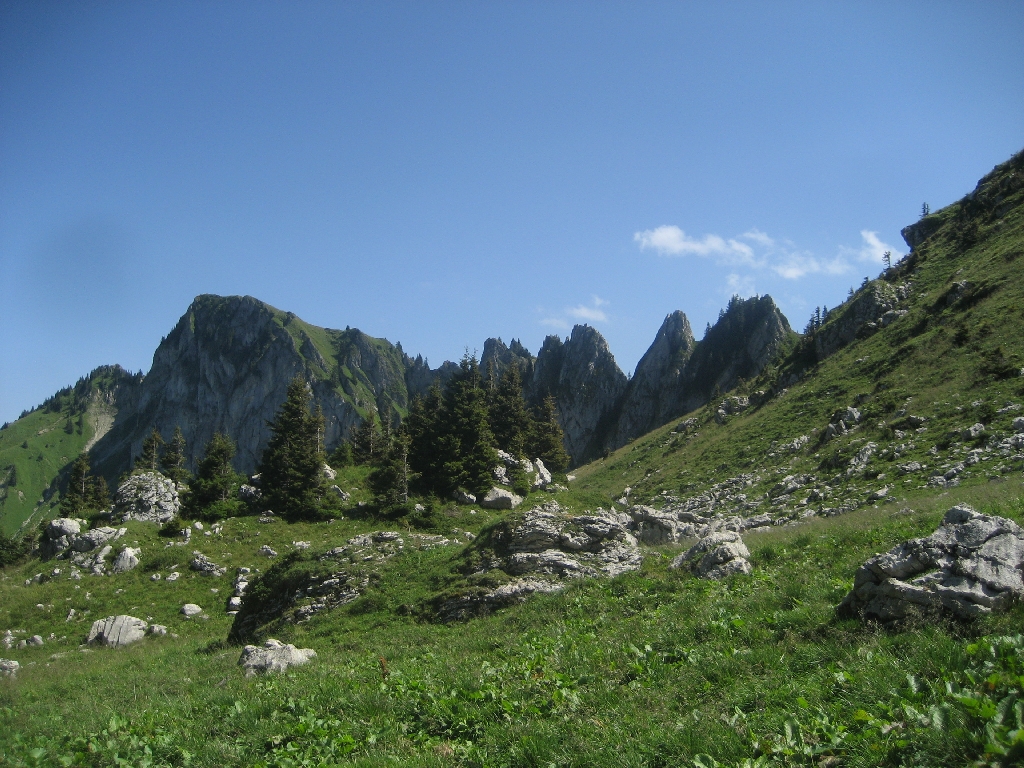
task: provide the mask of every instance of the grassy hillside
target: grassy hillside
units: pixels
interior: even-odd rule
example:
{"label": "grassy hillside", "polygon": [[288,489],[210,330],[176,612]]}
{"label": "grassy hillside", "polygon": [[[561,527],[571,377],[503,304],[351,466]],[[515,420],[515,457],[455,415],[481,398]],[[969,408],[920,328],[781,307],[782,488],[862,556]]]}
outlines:
{"label": "grassy hillside", "polygon": [[[397,520],[377,519],[368,504],[364,468],[345,468],[338,483],[352,494],[343,519],[317,524],[267,522],[246,516],[191,535],[131,522],[123,542],[142,548],[140,569],[117,576],[70,579],[64,561],[29,560],[0,574],[0,633],[9,629],[15,646],[0,653],[23,664],[16,678],[0,678],[0,762],[13,765],[331,766],[335,765],[592,766],[851,766],[1020,765],[1024,757],[1024,605],[967,623],[922,616],[888,628],[837,615],[835,607],[851,588],[857,567],[873,554],[935,530],[947,508],[961,502],[1024,523],[1021,447],[1014,442],[1012,420],[1024,414],[1024,343],[1019,332],[1024,308],[1024,158],[1019,156],[984,179],[975,194],[917,224],[923,239],[908,258],[862,288],[759,378],[720,400],[581,469],[565,491],[531,494],[527,505],[552,498],[573,512],[612,507],[626,493],[629,503],[694,504],[705,515],[770,515],[776,524],[744,533],[754,566],[753,575],[710,583],[667,565],[689,542],[645,549],[642,569],[611,579],[577,579],[560,592],[461,623],[439,622],[436,599],[475,578],[466,569],[508,514],[422,500],[427,509]],[[237,566],[259,570],[246,598],[267,604],[260,632],[317,651],[311,663],[277,676],[245,678],[237,664],[241,648],[228,641],[233,620],[223,612]],[[397,530],[406,547],[387,559],[350,558],[364,590],[356,600],[303,617],[273,604],[331,573],[333,550],[361,532]],[[118,650],[82,646],[92,620],[123,612],[169,627],[170,633]],[[186,565],[196,549],[228,569],[224,577],[199,576]],[[305,331],[321,357],[338,361],[342,347]],[[821,342],[849,331],[850,343],[824,356]],[[201,604],[205,614],[188,620],[178,612],[184,602]],[[876,326],[878,296],[893,315]],[[45,644],[18,648],[17,641],[36,634]],[[264,543],[280,553],[273,561],[258,553]],[[181,571],[176,582],[151,577]]]}
{"label": "grassy hillside", "polygon": [[27,524],[38,523],[40,517],[52,516],[51,509],[58,503],[61,482],[74,459],[93,442],[96,435],[108,429],[114,418],[108,395],[127,382],[136,381],[134,377],[116,366],[98,369],[72,387],[63,389],[40,406],[0,430],[0,530],[6,535],[14,534]]}

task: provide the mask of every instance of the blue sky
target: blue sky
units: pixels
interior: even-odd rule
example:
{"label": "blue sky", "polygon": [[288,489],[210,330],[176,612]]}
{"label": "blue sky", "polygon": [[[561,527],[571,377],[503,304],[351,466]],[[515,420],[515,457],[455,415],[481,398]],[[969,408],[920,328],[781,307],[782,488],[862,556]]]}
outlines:
{"label": "blue sky", "polygon": [[250,294],[321,326],[362,328],[438,365],[495,336],[520,339],[535,353],[545,336],[586,321],[604,333],[622,369],[631,372],[669,311],[685,310],[698,337],[732,294],[771,294],[799,331],[817,304],[834,306],[865,276],[878,274],[881,251],[906,252],[898,230],[918,217],[925,200],[934,210],[968,193],[978,178],[1024,146],[1024,2],[528,3],[1,2],[0,21],[0,421],[7,421],[102,363],[147,371],[157,344],[200,293]]}

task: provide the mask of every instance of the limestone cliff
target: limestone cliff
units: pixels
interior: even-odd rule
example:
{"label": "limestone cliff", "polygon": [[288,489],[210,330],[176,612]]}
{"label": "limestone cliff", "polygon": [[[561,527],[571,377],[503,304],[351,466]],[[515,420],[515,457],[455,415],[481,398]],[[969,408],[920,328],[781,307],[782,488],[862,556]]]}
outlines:
{"label": "limestone cliff", "polygon": [[547,337],[537,357],[532,380],[526,388],[528,398],[536,401],[550,394],[554,396],[565,437],[565,446],[575,466],[599,454],[606,434],[613,424],[620,401],[627,387],[627,378],[616,363],[603,336],[595,329],[586,325],[577,325],[564,343],[556,336]]}
{"label": "limestone cliff", "polygon": [[695,342],[686,315],[677,311],[666,318],[653,343],[638,365],[615,419],[614,428],[609,430],[605,439],[605,448],[615,449],[671,420],[705,404],[716,391],[725,392],[735,387],[741,378],[748,379],[757,376],[777,353],[781,345],[792,332],[788,322],[768,295],[744,300],[734,297],[700,342]]}
{"label": "limestone cliff", "polygon": [[315,401],[322,407],[325,419],[325,445],[330,448],[368,413],[374,410],[395,419],[407,408],[406,371],[407,359],[398,347],[355,330],[337,331],[310,326],[292,314],[281,312],[251,297],[222,297],[206,295],[197,298],[155,352],[153,364],[130,404],[120,404],[112,429],[92,448],[93,466],[112,478],[129,468],[133,457],[140,453],[142,441],[155,426],[167,438],[180,426],[186,440],[189,464],[193,467],[215,431],[226,433],[238,444],[235,468],[246,473],[254,469],[269,436],[268,424],[283,401],[289,381],[299,373],[311,383]]}
{"label": "limestone cliff", "polygon": [[666,317],[651,346],[639,362],[628,387],[610,444],[617,447],[648,432],[680,414],[680,380],[696,345],[688,319],[682,311],[676,311]]}

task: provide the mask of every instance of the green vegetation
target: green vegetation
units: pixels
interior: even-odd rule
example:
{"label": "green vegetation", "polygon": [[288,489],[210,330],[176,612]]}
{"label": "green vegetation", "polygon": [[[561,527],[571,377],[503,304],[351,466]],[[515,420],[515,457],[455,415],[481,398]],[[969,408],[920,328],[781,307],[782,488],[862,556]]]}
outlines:
{"label": "green vegetation", "polygon": [[288,520],[313,519],[329,515],[337,508],[334,496],[330,493],[322,469],[325,463],[322,446],[323,418],[318,408],[310,410],[311,398],[307,383],[297,375],[289,386],[286,400],[271,425],[271,438],[264,452],[259,469],[265,505]]}
{"label": "green vegetation", "polygon": [[[304,383],[294,381],[264,460],[263,493],[295,489],[267,505],[293,522],[239,515],[186,541],[150,524],[129,521],[124,543],[142,550],[140,568],[118,576],[67,579],[62,561],[42,563],[0,539],[0,627],[46,638],[43,646],[2,651],[22,662],[17,677],[0,679],[0,762],[11,765],[296,766],[362,765],[563,766],[1014,766],[1024,762],[1024,604],[968,623],[923,616],[885,627],[837,615],[835,607],[851,588],[856,570],[871,555],[935,530],[946,510],[959,502],[1024,523],[1024,496],[1019,451],[1002,448],[1024,410],[1022,315],[1024,311],[1024,154],[987,176],[977,194],[921,219],[922,237],[914,252],[856,291],[845,305],[815,315],[805,337],[795,339],[762,375],[729,395],[750,396],[749,406],[727,413],[715,402],[579,470],[567,489],[543,495],[575,513],[614,505],[629,487],[630,500],[660,506],[670,499],[717,498],[715,485],[740,477],[747,510],[795,523],[747,531],[754,574],[711,583],[668,565],[690,542],[646,548],[642,570],[610,579],[572,579],[564,590],[455,625],[438,621],[440,598],[463,590],[499,586],[500,572],[476,569],[492,534],[510,519],[506,514],[436,501],[453,486],[474,487],[479,457],[499,431],[487,413],[489,391],[469,357],[451,386],[409,406],[408,418],[372,463],[356,463],[340,451],[335,482],[351,496],[332,520],[312,521],[310,489],[321,483],[319,435]],[[389,558],[348,557],[359,597],[306,615],[293,610],[310,585],[332,577],[352,536],[397,527],[406,544]],[[241,640],[270,637],[316,649],[317,658],[282,675],[244,678],[237,665]],[[119,650],[79,648],[93,619],[126,612],[169,627],[170,633]],[[903,297],[892,323],[861,327],[855,341],[822,358],[814,339],[832,332],[870,292]],[[42,411],[0,431],[0,467],[10,452],[37,450]],[[282,315],[281,327],[329,361],[348,331],[313,334]],[[434,497],[388,498],[405,459]],[[237,567],[254,569],[242,610],[233,620],[223,609]],[[185,565],[196,547],[229,571],[224,577],[200,576]],[[75,420],[64,408],[49,412],[52,436],[76,437]],[[391,419],[376,427],[379,405],[366,398],[363,414],[382,437]],[[413,527],[445,535],[449,543],[416,543]],[[6,475],[9,490],[28,482],[24,461]],[[185,601],[204,606],[206,618],[185,619],[178,611]],[[381,520],[390,504],[406,507],[401,516]],[[281,554],[271,562],[259,554],[263,544]],[[776,490],[799,475],[798,492]],[[290,498],[303,504],[296,514],[285,513]],[[181,570],[176,582],[150,577]]]}
{"label": "green vegetation", "polygon": [[183,515],[189,518],[215,520],[237,515],[243,511],[245,505],[238,498],[238,490],[245,478],[233,471],[232,462],[235,452],[235,445],[229,437],[217,432],[213,436],[205,448],[203,457],[199,463],[197,476],[188,482],[188,488],[183,501]]}

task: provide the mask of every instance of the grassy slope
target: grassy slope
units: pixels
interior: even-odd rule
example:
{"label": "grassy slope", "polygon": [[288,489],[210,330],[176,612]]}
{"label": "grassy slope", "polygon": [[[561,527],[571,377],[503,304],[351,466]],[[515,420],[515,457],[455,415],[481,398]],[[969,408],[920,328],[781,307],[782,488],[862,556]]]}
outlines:
{"label": "grassy slope", "polygon": [[[980,419],[1001,435],[1018,412],[996,413],[1007,401],[1022,402],[1021,380],[981,373],[996,345],[1018,369],[1023,363],[1020,337],[1022,217],[1013,214],[980,225],[987,242],[966,253],[942,231],[922,249],[907,317],[823,361],[770,403],[717,425],[707,409],[696,414],[702,426],[684,435],[666,426],[581,471],[560,502],[577,510],[608,504],[629,484],[633,501],[694,494],[741,472],[760,472],[748,495],[753,500],[783,475],[806,471],[832,483],[830,503],[857,498],[895,478],[895,502],[864,505],[855,512],[746,535],[756,563],[754,576],[712,584],[666,567],[678,547],[650,549],[642,571],[612,580],[588,581],[482,619],[449,626],[417,620],[414,610],[450,584],[462,547],[408,552],[380,565],[365,597],[300,625],[280,627],[278,637],[318,651],[314,663],[277,677],[244,679],[236,665],[240,649],[224,643],[230,621],[221,611],[232,581],[185,575],[179,583],[150,582],[148,572],[186,563],[188,552],[143,524],[130,524],[127,540],[143,547],[141,570],[120,576],[23,585],[25,579],[56,566],[35,561],[6,569],[0,579],[0,627],[56,636],[43,647],[1,652],[24,664],[17,679],[0,680],[0,757],[14,764],[112,764],[117,757],[170,765],[691,765],[700,752],[731,765],[762,751],[789,765],[966,765],[986,753],[983,713],[946,693],[946,682],[986,696],[963,672],[982,651],[971,645],[980,636],[1020,632],[1024,607],[968,624],[923,621],[887,629],[835,617],[834,606],[850,588],[856,567],[872,554],[934,529],[947,507],[960,501],[1023,521],[1021,467],[998,455],[969,468],[958,489],[921,488],[930,472],[898,478],[893,465],[916,459],[935,467],[961,459],[970,447],[949,436]],[[342,543],[355,532],[395,526],[361,517],[354,506],[347,520],[317,525],[260,525],[250,517],[226,521],[222,537],[193,538],[193,545],[226,566],[265,566],[255,553],[264,542],[285,553],[297,539],[311,541],[315,552]],[[124,611],[165,624],[179,636],[151,639],[122,651],[78,649],[92,619]],[[865,417],[854,432],[822,446],[816,440],[832,414],[860,396]],[[434,518],[439,530],[482,530],[497,517],[447,507]],[[980,301],[947,307],[944,296],[953,279],[995,286]],[[880,450],[862,474],[835,480],[847,456],[870,439]],[[896,438],[903,406],[927,418],[926,431]],[[764,389],[806,364],[797,354],[749,389]],[[186,620],[176,612],[187,600],[206,607],[210,618]],[[780,451],[779,444],[806,433],[812,441],[797,452]],[[804,509],[797,494],[772,511],[796,516]],[[917,445],[891,462],[881,449],[908,441]],[[362,487],[362,469],[344,473],[343,487]]]}

